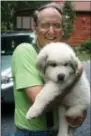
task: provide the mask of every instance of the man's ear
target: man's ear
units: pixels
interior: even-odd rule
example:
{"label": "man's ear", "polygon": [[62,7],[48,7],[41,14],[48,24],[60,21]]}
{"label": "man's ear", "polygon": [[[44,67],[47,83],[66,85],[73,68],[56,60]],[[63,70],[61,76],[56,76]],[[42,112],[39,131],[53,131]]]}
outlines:
{"label": "man's ear", "polygon": [[36,65],[40,72],[42,72],[44,74],[45,69],[47,60],[48,57],[47,52],[46,52],[43,50],[41,50],[37,57]]}

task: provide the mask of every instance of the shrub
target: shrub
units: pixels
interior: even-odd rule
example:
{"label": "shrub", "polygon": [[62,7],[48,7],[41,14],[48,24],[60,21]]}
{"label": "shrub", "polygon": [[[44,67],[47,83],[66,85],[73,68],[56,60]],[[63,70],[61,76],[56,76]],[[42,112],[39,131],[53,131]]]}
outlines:
{"label": "shrub", "polygon": [[80,47],[82,51],[86,51],[90,53],[91,53],[91,39],[88,39],[88,40],[82,43],[81,43]]}

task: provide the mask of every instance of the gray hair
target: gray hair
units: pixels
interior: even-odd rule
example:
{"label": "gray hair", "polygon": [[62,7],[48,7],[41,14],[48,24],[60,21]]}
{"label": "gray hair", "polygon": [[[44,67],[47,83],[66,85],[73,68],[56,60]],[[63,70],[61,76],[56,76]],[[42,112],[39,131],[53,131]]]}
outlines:
{"label": "gray hair", "polygon": [[58,4],[54,3],[50,3],[46,5],[39,8],[39,9],[35,11],[33,15],[34,25],[37,26],[38,24],[38,19],[40,11],[42,11],[42,10],[47,8],[51,8],[51,7],[57,10],[60,14],[61,16],[62,14],[62,13],[61,9]]}

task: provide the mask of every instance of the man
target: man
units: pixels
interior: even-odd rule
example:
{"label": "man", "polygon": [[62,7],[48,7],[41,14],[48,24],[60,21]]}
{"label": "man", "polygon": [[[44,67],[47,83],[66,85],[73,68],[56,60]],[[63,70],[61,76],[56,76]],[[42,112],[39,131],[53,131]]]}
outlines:
{"label": "man", "polygon": [[[13,54],[12,63],[12,71],[14,79],[14,88],[15,108],[15,118],[16,132],[16,136],[19,134],[22,136],[55,136],[57,135],[57,131],[54,129],[54,125],[55,127],[57,123],[57,109],[54,109],[56,110],[52,112],[51,116],[53,116],[53,119],[49,122],[47,122],[46,115],[46,113],[43,115],[35,119],[29,120],[28,121],[25,117],[28,110],[34,101],[37,95],[41,90],[43,86],[44,83],[42,78],[39,72],[36,68],[36,60],[37,54],[40,48],[41,48],[47,44],[53,42],[57,42],[62,41],[63,32],[62,25],[62,16],[61,12],[58,7],[50,4],[42,8],[35,12],[34,19],[34,23],[36,38],[36,44],[33,44],[33,47],[32,45],[27,43],[23,43],[16,48]],[[67,120],[71,125],[76,127],[81,125],[84,120],[87,114],[83,113],[83,117],[77,118],[77,122],[76,119],[73,117],[66,117]],[[81,69],[78,69],[78,74],[81,75],[82,70]]]}

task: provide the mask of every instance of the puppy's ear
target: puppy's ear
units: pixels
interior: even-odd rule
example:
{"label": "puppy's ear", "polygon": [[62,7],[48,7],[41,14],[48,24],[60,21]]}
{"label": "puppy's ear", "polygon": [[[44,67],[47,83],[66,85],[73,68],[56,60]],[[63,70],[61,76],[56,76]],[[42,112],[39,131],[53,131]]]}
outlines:
{"label": "puppy's ear", "polygon": [[75,55],[73,56],[72,54],[71,59],[71,65],[75,73],[76,73],[78,66],[80,62],[80,61]]}
{"label": "puppy's ear", "polygon": [[48,56],[47,52],[46,51],[42,49],[39,53],[37,57],[36,65],[40,72],[44,73],[45,72],[46,64]]}

